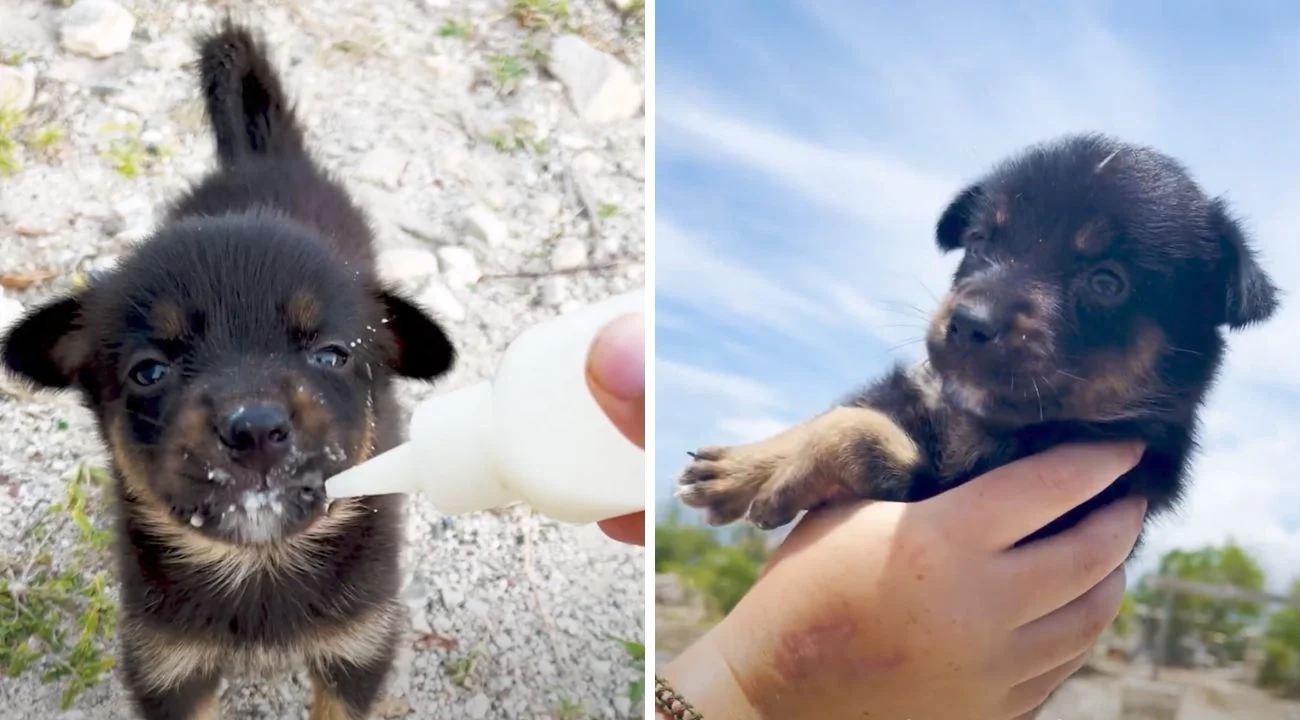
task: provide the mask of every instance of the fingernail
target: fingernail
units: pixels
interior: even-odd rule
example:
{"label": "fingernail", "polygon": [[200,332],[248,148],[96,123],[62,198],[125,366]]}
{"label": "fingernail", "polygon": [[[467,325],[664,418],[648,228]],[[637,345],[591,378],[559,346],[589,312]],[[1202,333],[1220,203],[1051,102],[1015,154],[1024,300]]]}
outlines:
{"label": "fingernail", "polygon": [[601,330],[594,342],[588,358],[588,372],[592,380],[613,397],[626,401],[634,401],[643,397],[645,392],[644,318],[639,312],[617,318]]}
{"label": "fingernail", "polygon": [[1129,448],[1129,452],[1133,462],[1135,464],[1140,461],[1144,454],[1146,447],[1144,443],[1140,442],[1135,442],[1130,444]]}

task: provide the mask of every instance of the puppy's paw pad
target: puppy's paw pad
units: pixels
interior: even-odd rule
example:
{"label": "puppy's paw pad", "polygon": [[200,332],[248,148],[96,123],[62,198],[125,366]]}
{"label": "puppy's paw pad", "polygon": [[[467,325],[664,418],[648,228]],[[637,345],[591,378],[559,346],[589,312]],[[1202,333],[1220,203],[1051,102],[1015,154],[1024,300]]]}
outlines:
{"label": "puppy's paw pad", "polygon": [[715,482],[705,482],[703,483],[684,486],[679,489],[677,496],[687,506],[706,510],[706,523],[716,526],[727,525],[740,519],[744,516],[752,497],[752,493],[739,492],[735,489],[721,486]]}
{"label": "puppy's paw pad", "polygon": [[746,515],[748,521],[757,527],[764,530],[772,530],[788,524],[793,521],[800,511],[805,509],[800,507],[785,493],[778,492],[761,494],[753,500],[748,509]]}

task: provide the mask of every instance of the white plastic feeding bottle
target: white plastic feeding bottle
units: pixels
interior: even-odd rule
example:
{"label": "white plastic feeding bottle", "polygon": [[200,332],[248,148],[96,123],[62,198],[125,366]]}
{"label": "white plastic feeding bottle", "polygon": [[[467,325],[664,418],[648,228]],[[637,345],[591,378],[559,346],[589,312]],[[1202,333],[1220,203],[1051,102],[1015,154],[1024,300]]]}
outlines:
{"label": "white plastic feeding bottle", "polygon": [[507,348],[493,379],[424,400],[414,411],[406,442],[326,481],[329,498],[416,492],[426,495],[441,513],[456,514],[485,510],[522,501],[553,519],[581,525],[645,509],[644,451],[632,443],[611,423],[591,394],[586,377],[587,355],[598,331],[612,319],[644,308],[644,288],[579,308],[525,330]]}

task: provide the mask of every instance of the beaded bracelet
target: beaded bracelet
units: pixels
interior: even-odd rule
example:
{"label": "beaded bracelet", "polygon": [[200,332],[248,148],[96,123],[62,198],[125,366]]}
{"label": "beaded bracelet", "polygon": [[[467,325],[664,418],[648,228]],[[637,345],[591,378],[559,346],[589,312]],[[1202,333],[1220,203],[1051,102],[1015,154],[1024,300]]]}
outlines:
{"label": "beaded bracelet", "polygon": [[665,711],[674,720],[703,720],[703,716],[674,690],[670,686],[667,680],[661,676],[656,675],[655,682],[655,697],[657,709]]}

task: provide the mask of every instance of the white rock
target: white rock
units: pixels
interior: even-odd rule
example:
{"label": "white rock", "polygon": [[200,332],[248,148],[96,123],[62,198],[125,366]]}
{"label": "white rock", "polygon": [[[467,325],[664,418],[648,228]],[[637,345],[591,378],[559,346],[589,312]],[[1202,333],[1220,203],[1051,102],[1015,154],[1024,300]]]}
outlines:
{"label": "white rock", "polygon": [[620,718],[624,718],[631,717],[631,699],[625,695],[616,695],[613,700],[616,716]]}
{"label": "white rock", "polygon": [[400,229],[419,239],[431,242],[439,242],[445,239],[441,227],[433,220],[414,215],[408,215],[397,220],[397,224]]}
{"label": "white rock", "polygon": [[438,319],[459,322],[463,321],[466,317],[466,310],[447,285],[440,282],[432,282],[418,298],[418,302],[422,305]]}
{"label": "white rock", "polygon": [[455,608],[464,603],[465,597],[462,592],[453,588],[446,588],[441,591],[444,606],[448,608]]}
{"label": "white rock", "polygon": [[465,224],[467,232],[472,236],[484,241],[490,246],[499,246],[505,242],[508,236],[507,226],[494,214],[488,209],[481,205],[475,205],[468,210],[465,215]]}
{"label": "white rock", "polygon": [[406,696],[411,690],[411,671],[415,657],[414,649],[407,643],[401,643],[398,647],[394,660],[391,679],[389,685],[389,692],[399,696]]}
{"label": "white rock", "polygon": [[585,243],[575,238],[564,238],[557,242],[550,255],[550,261],[552,269],[558,271],[566,271],[581,267],[587,263],[588,249]]}
{"label": "white rock", "polygon": [[446,615],[438,615],[433,618],[432,624],[434,631],[443,635],[447,635],[453,630],[454,626],[451,620]]}
{"label": "white rock", "polygon": [[599,174],[603,168],[604,164],[604,160],[595,152],[589,150],[578,153],[573,159],[572,163],[574,170],[589,176]]}
{"label": "white rock", "polygon": [[559,276],[551,276],[544,279],[541,284],[539,299],[542,304],[548,306],[557,306],[565,301],[568,297],[566,278]]}
{"label": "white rock", "polygon": [[642,89],[627,67],[615,58],[593,47],[580,37],[573,35],[561,35],[552,43],[548,67],[552,74],[564,84],[577,115],[586,122],[600,123],[632,118],[642,106]]}
{"label": "white rock", "polygon": [[31,106],[35,98],[35,86],[36,72],[33,66],[14,67],[0,64],[0,109],[21,112]]}
{"label": "white rock", "polygon": [[476,598],[471,598],[465,602],[465,611],[473,615],[483,618],[488,617],[491,613],[491,608],[484,602]]}
{"label": "white rock", "polygon": [[395,248],[381,251],[376,260],[376,271],[381,278],[395,284],[401,289],[412,294],[418,294],[439,272],[438,260],[431,251],[417,248]]}
{"label": "white rock", "polygon": [[486,718],[487,714],[490,709],[490,701],[483,693],[477,693],[464,708],[467,716],[476,720]]}
{"label": "white rock", "polygon": [[473,70],[465,64],[457,62],[445,54],[436,54],[424,57],[424,62],[438,82],[440,88],[460,93],[469,89],[475,80]]}
{"label": "white rock", "polygon": [[141,59],[146,66],[156,69],[165,70],[172,70],[179,69],[194,58],[191,46],[174,37],[159,40],[144,46],[140,51]]}
{"label": "white rock", "polygon": [[60,43],[66,51],[95,58],[104,58],[124,52],[129,46],[136,21],[133,14],[112,0],[80,0],[63,14],[60,25]]}
{"label": "white rock", "polygon": [[426,610],[423,604],[418,605],[410,605],[409,608],[411,628],[418,633],[427,634],[431,633],[433,629],[429,622]]}
{"label": "white rock", "polygon": [[538,213],[545,218],[555,218],[561,211],[563,206],[560,198],[553,195],[544,195],[537,199],[536,205]]}
{"label": "white rock", "polygon": [[142,117],[152,117],[157,114],[160,98],[157,92],[142,90],[133,90],[110,95],[107,100],[110,105],[130,112]]}
{"label": "white rock", "polygon": [[0,295],[0,335],[8,330],[10,326],[21,318],[25,312],[25,308],[21,302],[5,295]]}
{"label": "white rock", "polygon": [[463,247],[449,246],[437,249],[437,256],[442,266],[444,279],[451,287],[464,288],[474,284],[481,278],[482,274],[472,251]]}
{"label": "white rock", "polygon": [[103,231],[111,237],[128,242],[136,242],[147,237],[152,230],[154,221],[152,205],[140,196],[129,196],[113,204],[109,216],[103,224]]}
{"label": "white rock", "polygon": [[402,175],[406,168],[408,161],[406,154],[394,148],[387,146],[380,146],[370,151],[361,161],[356,170],[356,176],[361,180],[393,189],[397,188],[400,184]]}

